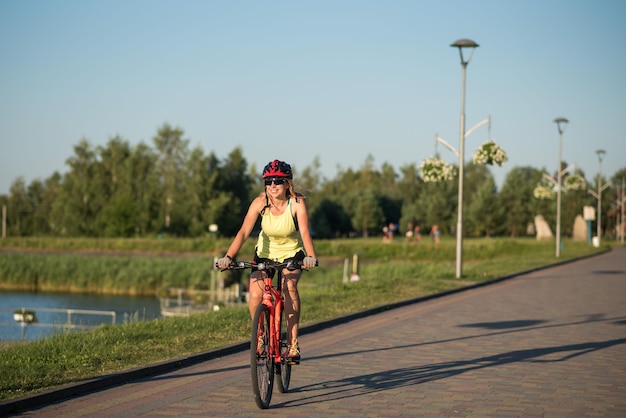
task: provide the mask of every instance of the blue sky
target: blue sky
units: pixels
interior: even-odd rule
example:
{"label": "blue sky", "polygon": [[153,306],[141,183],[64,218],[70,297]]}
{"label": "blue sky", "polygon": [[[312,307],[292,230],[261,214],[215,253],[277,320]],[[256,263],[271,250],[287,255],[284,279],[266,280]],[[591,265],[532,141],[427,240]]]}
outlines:
{"label": "blue sky", "polygon": [[[66,159],[73,155],[73,148],[83,137],[98,147],[117,134],[134,145],[142,141],[151,145],[158,128],[165,123],[182,128],[191,144],[222,158],[239,145],[249,163],[261,167],[274,157],[293,163],[296,173],[319,157],[324,175],[332,179],[339,169],[359,169],[370,154],[378,168],[387,161],[397,169],[409,163],[418,163],[435,153],[435,132],[458,148],[462,74],[458,50],[449,46],[459,38],[469,38],[480,44],[467,68],[466,124],[468,129],[491,114],[492,128],[481,127],[466,139],[466,159],[489,135],[507,151],[510,160],[503,168],[491,168],[499,185],[514,166],[530,166],[555,171],[558,161],[558,131],[552,119],[563,116],[570,120],[563,137],[563,159],[584,170],[588,179],[598,174],[597,148],[607,150],[601,169],[608,176],[626,166],[625,123],[626,99],[626,1],[529,0],[425,1],[351,0],[281,1],[1,0],[0,9],[0,194],[8,193],[10,184],[21,175],[28,182],[49,177],[54,171],[67,172]],[[456,156],[439,144],[438,151],[446,161],[455,162]]]}

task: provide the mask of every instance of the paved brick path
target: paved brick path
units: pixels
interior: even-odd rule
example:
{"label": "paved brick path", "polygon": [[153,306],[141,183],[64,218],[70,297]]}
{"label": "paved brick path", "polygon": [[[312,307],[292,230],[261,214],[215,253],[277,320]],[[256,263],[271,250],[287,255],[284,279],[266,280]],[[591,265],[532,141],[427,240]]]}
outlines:
{"label": "paved brick path", "polygon": [[618,248],[606,254],[532,273],[499,283],[396,309],[302,336],[303,362],[293,370],[291,393],[280,394],[276,389],[270,410],[258,410],[252,397],[247,351],[136,381],[25,412],[24,416],[43,417],[197,417],[218,416],[327,417],[626,417],[626,249]]}

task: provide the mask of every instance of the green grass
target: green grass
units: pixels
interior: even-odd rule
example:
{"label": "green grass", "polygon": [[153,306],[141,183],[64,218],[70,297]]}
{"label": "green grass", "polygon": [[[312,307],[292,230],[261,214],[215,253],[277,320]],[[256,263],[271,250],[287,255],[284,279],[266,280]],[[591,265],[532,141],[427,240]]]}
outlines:
{"label": "green grass", "polygon": [[222,245],[227,247],[229,239],[219,239],[208,237],[202,238],[188,238],[184,239],[167,237],[161,239],[157,238],[72,238],[26,237],[10,237],[0,240],[0,248],[40,250],[50,250],[81,251],[86,252],[95,250],[152,252],[156,253],[167,252],[210,252]]}
{"label": "green grass", "polygon": [[[559,260],[554,257],[554,243],[523,239],[471,239],[464,242],[463,280],[455,279],[455,242],[445,238],[437,248],[427,241],[417,245],[398,242],[383,245],[379,239],[318,241],[316,245],[321,266],[304,274],[299,287],[302,303],[301,325],[305,325],[374,307],[431,294],[601,251],[582,243],[566,241]],[[152,321],[103,326],[86,332],[62,332],[38,341],[9,343],[0,348],[0,400],[7,400],[69,383],[156,363],[246,340],[249,336],[250,319],[246,306],[239,306],[182,318],[165,318]],[[185,281],[190,285],[204,273],[192,274],[211,268],[205,253],[174,257],[178,250],[170,250],[165,262],[175,265],[172,271],[161,265],[165,257],[117,255],[106,254],[113,245],[119,252],[121,244],[85,240],[80,243],[91,250],[105,251],[105,255],[84,254],[0,252],[0,284],[5,283],[7,270],[16,276],[34,271],[62,289],[80,291],[108,280],[108,290],[129,280],[135,284],[127,288],[137,290],[139,282],[153,276],[152,287],[157,288],[159,281]],[[354,253],[359,253],[359,282],[343,283],[344,258],[351,259]],[[72,247],[74,244],[26,240],[30,246],[36,241],[38,251]],[[30,248],[21,243],[4,247],[16,249]],[[84,273],[73,275],[82,263],[86,265]],[[212,256],[224,244],[220,243],[215,248],[207,251]],[[174,248],[188,248],[189,244],[179,243]],[[137,250],[129,245],[129,251]]]}
{"label": "green grass", "polygon": [[[213,257],[223,255],[230,242],[225,239],[208,240],[203,246],[197,240],[187,239],[176,240],[172,239],[77,239],[10,238],[0,241],[0,290],[48,291],[148,295],[154,295],[161,289],[168,286],[190,288],[202,284],[206,286],[210,283]],[[446,236],[436,248],[428,239],[418,245],[406,243],[400,240],[390,244],[382,244],[379,239],[326,240],[316,242],[317,252],[321,256],[322,266],[338,263],[342,266],[345,258],[352,260],[353,255],[358,254],[361,265],[373,262],[381,263],[401,260],[420,263],[435,264],[439,267],[450,267],[447,271],[454,278],[455,240]],[[479,279],[507,272],[486,270],[497,257],[516,254],[521,258],[528,259],[530,264],[555,262],[553,244],[532,239],[483,238],[464,240],[464,273],[470,280]],[[565,242],[561,258],[592,250],[586,243],[574,242]],[[249,240],[241,251],[241,258],[252,258],[254,240]],[[478,270],[472,270],[475,263],[481,266]]]}
{"label": "green grass", "polygon": [[154,295],[160,287],[171,286],[187,288],[199,283],[209,283],[211,272],[212,258],[199,256],[180,258],[174,257],[95,255],[20,253],[0,253],[0,287],[7,290],[50,291],[144,295]]}
{"label": "green grass", "polygon": [[49,388],[138,366],[230,344],[234,341],[241,341],[249,332],[247,321],[248,313],[242,309],[225,309],[219,312],[194,315],[186,318],[178,317],[155,321],[143,322],[115,326],[108,325],[86,332],[74,332],[60,333],[52,337],[32,342],[11,344],[0,351],[0,400],[5,400]]}

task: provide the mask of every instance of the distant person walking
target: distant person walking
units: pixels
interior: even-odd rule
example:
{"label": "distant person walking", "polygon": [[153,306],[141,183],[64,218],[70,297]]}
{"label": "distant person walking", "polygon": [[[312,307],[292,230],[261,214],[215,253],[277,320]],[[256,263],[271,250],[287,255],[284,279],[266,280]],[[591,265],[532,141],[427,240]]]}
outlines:
{"label": "distant person walking", "polygon": [[432,237],[433,241],[435,245],[438,245],[440,240],[440,231],[438,225],[439,224],[436,224],[432,226],[430,234]]}
{"label": "distant person walking", "polygon": [[413,239],[414,234],[413,225],[410,221],[407,226],[407,229],[405,233],[405,240],[411,242]]}
{"label": "distant person walking", "polygon": [[419,225],[416,225],[414,229],[413,236],[414,241],[417,243],[419,243],[421,239],[421,230]]}

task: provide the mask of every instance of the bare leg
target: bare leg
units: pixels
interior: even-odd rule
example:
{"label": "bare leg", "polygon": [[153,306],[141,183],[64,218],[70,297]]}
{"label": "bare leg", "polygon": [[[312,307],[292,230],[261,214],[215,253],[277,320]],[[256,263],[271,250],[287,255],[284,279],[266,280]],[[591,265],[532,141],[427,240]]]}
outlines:
{"label": "bare leg", "polygon": [[285,269],[283,272],[284,282],[283,289],[285,296],[285,312],[287,319],[287,330],[289,337],[289,341],[290,343],[297,340],[298,334],[300,314],[300,306],[299,295],[297,287],[298,282],[301,275],[301,270],[290,271]]}
{"label": "bare leg", "polygon": [[250,313],[251,318],[253,318],[257,308],[262,300],[263,291],[264,287],[263,278],[263,273],[259,271],[254,271],[251,275],[248,288],[249,294],[249,298],[248,305]]}

